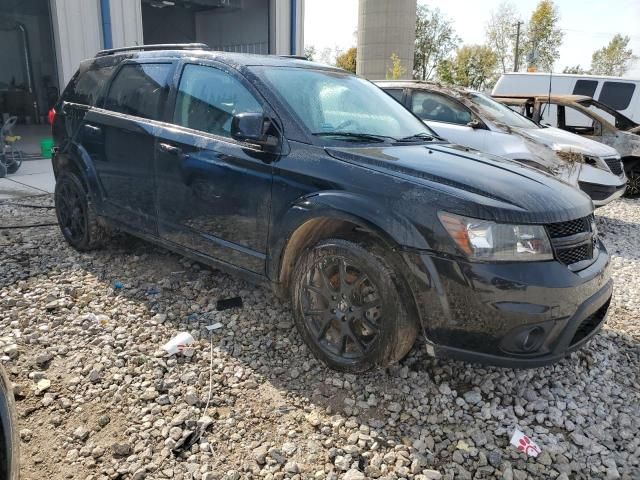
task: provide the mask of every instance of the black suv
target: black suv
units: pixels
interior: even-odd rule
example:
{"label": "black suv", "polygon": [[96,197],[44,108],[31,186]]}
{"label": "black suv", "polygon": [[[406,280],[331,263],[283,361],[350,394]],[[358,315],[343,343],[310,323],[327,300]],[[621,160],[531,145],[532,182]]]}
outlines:
{"label": "black suv", "polygon": [[55,108],[53,162],[56,178],[55,201],[59,223],[66,241],[81,251],[103,245],[112,226],[207,263],[271,285],[280,296],[291,298],[297,328],[311,350],[333,368],[354,372],[398,361],[410,350],[419,332],[424,334],[428,353],[517,368],[551,363],[584,344],[602,326],[612,293],[608,255],[596,232],[591,201],[582,192],[531,168],[443,143],[424,123],[373,84],[341,70],[294,58],[213,52],[201,45],[172,45],[104,51],[82,64]]}

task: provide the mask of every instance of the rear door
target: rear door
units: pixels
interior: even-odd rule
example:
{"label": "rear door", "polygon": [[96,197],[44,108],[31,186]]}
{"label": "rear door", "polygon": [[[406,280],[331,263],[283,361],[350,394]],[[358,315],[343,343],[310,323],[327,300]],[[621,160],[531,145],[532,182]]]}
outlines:
{"label": "rear door", "polygon": [[95,151],[92,155],[98,178],[102,188],[104,214],[138,232],[157,236],[154,178],[154,157],[155,133],[162,117],[169,89],[168,81],[175,66],[170,62],[125,62],[118,70],[109,86],[102,107],[93,109],[86,115],[83,127],[83,136]]}
{"label": "rear door", "polygon": [[476,118],[469,109],[460,103],[446,96],[433,92],[418,90],[413,90],[410,101],[410,110],[420,118],[440,136],[453,143],[473,148],[481,151],[485,149],[486,144],[487,130],[483,129],[473,128],[467,125]]}
{"label": "rear door", "polygon": [[156,196],[160,236],[164,239],[227,263],[261,274],[265,274],[265,263],[271,202],[272,172],[271,162],[275,160],[274,156],[232,139],[230,133],[231,120],[234,114],[249,112],[265,112],[268,108],[254,88],[236,71],[226,66],[213,63],[202,64],[186,63],[181,66],[174,80],[175,90],[171,103],[174,108],[167,119],[171,126],[166,125],[158,131],[158,143],[155,157],[156,171]]}

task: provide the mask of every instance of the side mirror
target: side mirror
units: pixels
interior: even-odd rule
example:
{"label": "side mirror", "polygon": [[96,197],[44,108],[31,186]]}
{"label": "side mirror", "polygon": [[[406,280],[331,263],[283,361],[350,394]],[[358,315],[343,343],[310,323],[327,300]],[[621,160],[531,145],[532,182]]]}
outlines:
{"label": "side mirror", "polygon": [[253,144],[272,149],[278,146],[278,137],[268,133],[272,122],[261,113],[241,113],[233,116],[231,124],[231,137],[236,140]]}
{"label": "side mirror", "polygon": [[479,129],[484,128],[483,124],[478,119],[474,119],[470,121],[465,125],[473,129]]}

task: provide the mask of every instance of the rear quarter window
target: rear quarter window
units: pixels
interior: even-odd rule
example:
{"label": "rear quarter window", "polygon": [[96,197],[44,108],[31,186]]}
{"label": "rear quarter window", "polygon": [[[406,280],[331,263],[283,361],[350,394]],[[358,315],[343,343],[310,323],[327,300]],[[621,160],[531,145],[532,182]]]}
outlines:
{"label": "rear quarter window", "polygon": [[95,105],[100,93],[108,81],[116,67],[115,65],[93,68],[87,70],[78,72],[69,83],[63,94],[62,99],[67,102],[76,103],[91,106]]}
{"label": "rear quarter window", "polygon": [[631,83],[616,82],[610,81],[605,81],[601,90],[600,95],[598,100],[603,103],[617,110],[624,110],[629,106],[635,89],[635,84]]}

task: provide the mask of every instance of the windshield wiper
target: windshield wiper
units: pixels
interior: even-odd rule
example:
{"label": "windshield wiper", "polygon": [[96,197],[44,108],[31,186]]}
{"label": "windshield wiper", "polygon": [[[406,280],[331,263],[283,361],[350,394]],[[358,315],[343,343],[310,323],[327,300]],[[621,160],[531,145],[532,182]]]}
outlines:
{"label": "windshield wiper", "polygon": [[399,142],[403,142],[424,141],[432,141],[440,137],[426,133],[422,132],[420,133],[400,138],[395,141]]}
{"label": "windshield wiper", "polygon": [[322,136],[343,137],[363,140],[368,141],[381,142],[385,142],[389,140],[396,140],[392,137],[383,136],[365,133],[347,132],[334,131],[332,132],[316,132],[312,134],[315,136]]}

